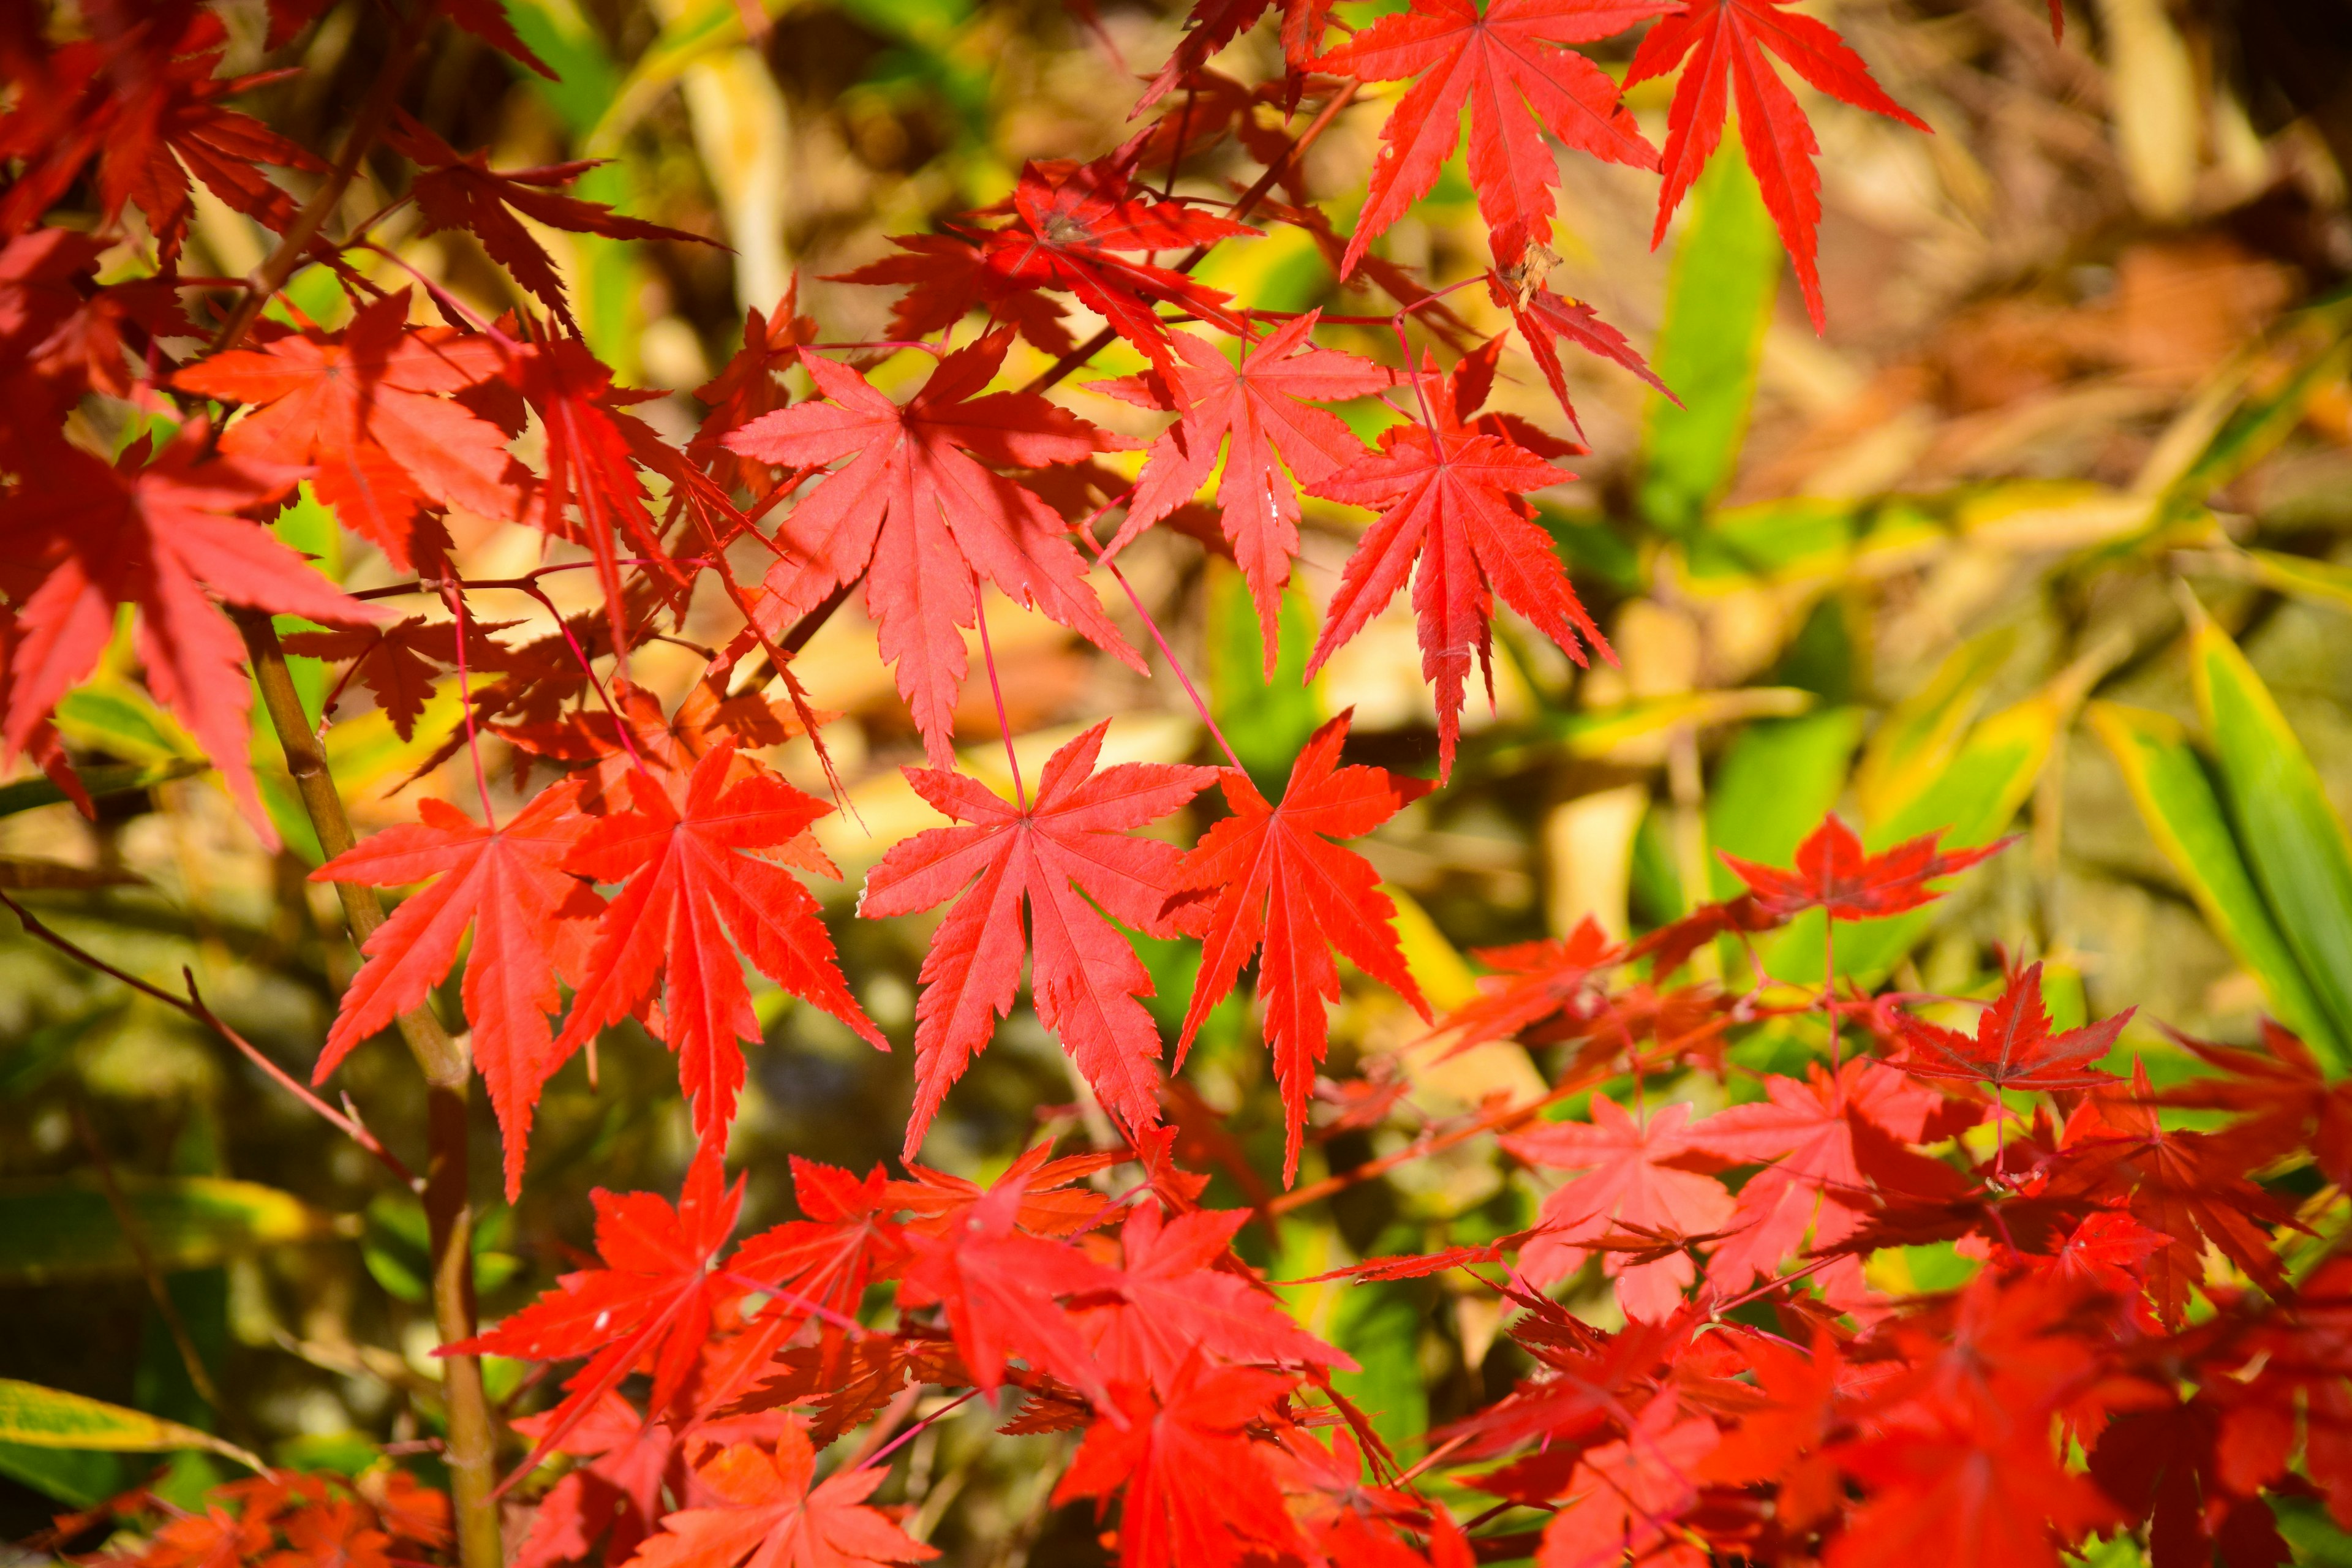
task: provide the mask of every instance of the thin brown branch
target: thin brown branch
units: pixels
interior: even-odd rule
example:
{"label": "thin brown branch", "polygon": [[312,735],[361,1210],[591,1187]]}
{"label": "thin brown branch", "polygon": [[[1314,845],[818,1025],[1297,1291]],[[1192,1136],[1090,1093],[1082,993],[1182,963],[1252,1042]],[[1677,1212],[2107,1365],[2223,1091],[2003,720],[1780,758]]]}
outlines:
{"label": "thin brown branch", "polygon": [[410,1169],[386,1148],[361,1121],[332,1109],[215,1014],[203,1001],[189,971],[183,970],[189,994],[178,996],[111,964],[58,932],[5,890],[0,890],[0,904],[15,914],[25,932],[76,962],[178,1011],[219,1035],[309,1109],[352,1139],[404,1184],[415,1190],[419,1184]]}
{"label": "thin brown branch", "polygon": [[247,279],[247,290],[215,336],[212,352],[226,351],[240,342],[268,303],[292,276],[338,206],[397,105],[397,99],[426,35],[443,9],[441,0],[416,0],[398,26],[375,78],[346,136],[341,151],[324,180],[298,214],[274,250]]}

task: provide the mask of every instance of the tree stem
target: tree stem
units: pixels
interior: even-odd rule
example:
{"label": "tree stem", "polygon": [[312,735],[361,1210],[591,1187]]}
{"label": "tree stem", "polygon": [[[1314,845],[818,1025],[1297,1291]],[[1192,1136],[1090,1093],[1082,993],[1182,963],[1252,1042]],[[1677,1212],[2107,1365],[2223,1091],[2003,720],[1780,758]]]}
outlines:
{"label": "tree stem", "polygon": [[[425,1079],[429,1154],[424,1190],[436,1331],[445,1346],[472,1337],[476,1330],[468,1183],[468,1100],[472,1064],[427,1005],[399,1015],[398,1028]],[[447,1452],[462,1568],[502,1568],[500,1522],[495,1500],[497,1431],[477,1356],[454,1354],[441,1360],[447,1426]],[[293,683],[274,624],[265,612],[235,610],[258,688],[307,816],[330,858],[352,847],[356,841],[346,809]],[[378,892],[361,883],[337,882],[353,944],[362,944],[385,919]]]}

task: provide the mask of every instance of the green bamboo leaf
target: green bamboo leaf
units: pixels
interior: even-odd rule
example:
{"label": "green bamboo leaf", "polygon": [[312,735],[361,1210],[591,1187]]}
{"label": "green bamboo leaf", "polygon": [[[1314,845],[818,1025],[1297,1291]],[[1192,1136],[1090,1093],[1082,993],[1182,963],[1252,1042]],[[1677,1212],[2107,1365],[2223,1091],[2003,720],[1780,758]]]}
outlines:
{"label": "green bamboo leaf", "polygon": [[[121,1191],[155,1266],[167,1272],[215,1266],[233,1257],[343,1234],[344,1223],[282,1191],[252,1183],[211,1177],[141,1179],[121,1177]],[[37,1283],[111,1277],[137,1277],[140,1263],[102,1187],[86,1179],[58,1178],[0,1183],[0,1283]]]}
{"label": "green bamboo leaf", "polygon": [[1733,150],[1726,149],[1711,162],[1692,193],[1692,215],[1677,247],[1653,366],[1683,405],[1652,396],[1644,435],[1643,477],[1636,497],[1642,513],[1663,528],[1688,528],[1721,493],[1732,477],[1752,406],[1759,363],[1782,265],[1782,247],[1752,174]]}
{"label": "green bamboo leaf", "polygon": [[2255,580],[2268,588],[2341,611],[2352,610],[2352,570],[2328,562],[2265,550],[2249,549],[2242,552]]}
{"label": "green bamboo leaf", "polygon": [[2226,947],[2263,984],[2271,1012],[2340,1069],[2346,1063],[2344,1047],[2287,942],[2274,921],[2232,832],[2210,775],[2179,724],[2163,714],[2102,701],[2089,706],[2088,720],[2116,762],[2152,836]]}
{"label": "green bamboo leaf", "polygon": [[2192,677],[2198,705],[2211,742],[2231,819],[2268,903],[2340,1039],[2352,1038],[2352,847],[2308,756],[2267,689],[2231,638],[2200,615],[2191,632]]}
{"label": "green bamboo leaf", "polygon": [[1874,731],[1854,777],[1857,802],[1866,819],[1874,819],[1917,793],[1950,758],[1982,702],[1991,681],[2016,647],[2015,630],[2000,628],[1966,641],[1948,655],[1926,684],[1894,708]]}
{"label": "green bamboo leaf", "polygon": [[[85,791],[94,799],[142,791],[208,771],[211,764],[201,758],[183,758],[162,763],[107,765],[75,770]],[[68,801],[68,795],[47,778],[34,778],[0,786],[0,817]]]}
{"label": "green bamboo leaf", "polygon": [[173,1451],[193,1447],[220,1453],[261,1472],[268,1466],[236,1445],[194,1428],[81,1395],[9,1379],[0,1379],[0,1441],[30,1448],[121,1453]]}

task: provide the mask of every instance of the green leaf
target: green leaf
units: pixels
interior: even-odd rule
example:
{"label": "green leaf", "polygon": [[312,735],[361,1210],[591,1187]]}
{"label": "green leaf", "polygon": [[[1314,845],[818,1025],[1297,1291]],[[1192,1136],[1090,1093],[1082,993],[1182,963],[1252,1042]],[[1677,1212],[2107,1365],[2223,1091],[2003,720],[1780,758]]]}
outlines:
{"label": "green leaf", "polygon": [[1948,762],[1984,699],[1990,683],[2016,647],[2017,636],[2012,628],[2000,628],[1964,642],[1947,656],[1926,684],[1894,708],[1874,731],[1854,777],[1856,794],[1865,819],[1874,819],[1916,794]]}
{"label": "green leaf", "polygon": [[[107,765],[75,770],[85,790],[94,799],[142,791],[209,771],[211,763],[200,758],[184,757],[163,763]],[[68,801],[65,793],[47,778],[35,778],[0,786],[0,817]]]}
{"label": "green leaf", "polygon": [[2191,634],[2192,681],[2237,834],[2271,909],[2341,1041],[2352,1037],[2352,847],[2305,752],[2268,689],[2227,635],[2200,616]]}
{"label": "green leaf", "polygon": [[[1428,1394],[1421,1366],[1420,1343],[1430,1288],[1427,1280],[1355,1283],[1339,1296],[1328,1338],[1358,1363],[1358,1372],[1332,1373],[1333,1386],[1367,1414],[1374,1429],[1392,1449],[1402,1450],[1420,1439],[1429,1425]],[[1420,1250],[1425,1243],[1416,1230],[1395,1226],[1374,1245],[1373,1255]]]}
{"label": "green leaf", "polygon": [[1637,501],[1642,513],[1661,527],[1678,531],[1690,527],[1729,483],[1744,438],[1754,396],[1758,367],[1783,261],[1781,246],[1753,176],[1735,152],[1727,147],[1715,157],[1692,193],[1690,219],[1677,246],[1653,368],[1683,405],[1653,395],[1649,405]]}
{"label": "green leaf", "polygon": [[2267,550],[2249,549],[2242,552],[2255,580],[2266,587],[2341,611],[2352,611],[2352,570],[2328,562]]}
{"label": "green leaf", "polygon": [[2255,882],[2207,770],[2177,722],[2163,714],[2102,701],[2090,706],[2087,719],[2116,760],[2149,832],[2225,946],[2262,983],[2271,1012],[2340,1070],[2347,1062],[2343,1045]]}
{"label": "green leaf", "polygon": [[[141,1228],[150,1256],[164,1272],[213,1267],[233,1257],[341,1234],[341,1222],[284,1192],[253,1183],[210,1177],[141,1179],[121,1177],[122,1196]],[[95,1182],[75,1177],[0,1182],[0,1281],[19,1284],[138,1275],[139,1262],[104,1192]]]}
{"label": "green leaf", "polygon": [[1260,624],[1246,583],[1238,571],[1218,563],[1211,570],[1207,637],[1209,696],[1217,722],[1257,786],[1272,799],[1278,799],[1294,760],[1324,716],[1316,694],[1304,679],[1305,662],[1315,636],[1315,616],[1303,593],[1295,584],[1283,595],[1276,631],[1280,641],[1273,679],[1265,679]]}
{"label": "green leaf", "polygon": [[258,1470],[267,1468],[258,1458],[216,1436],[134,1410],[72,1394],[13,1380],[0,1379],[0,1441],[29,1448],[110,1453],[156,1452],[197,1448],[222,1454]]}

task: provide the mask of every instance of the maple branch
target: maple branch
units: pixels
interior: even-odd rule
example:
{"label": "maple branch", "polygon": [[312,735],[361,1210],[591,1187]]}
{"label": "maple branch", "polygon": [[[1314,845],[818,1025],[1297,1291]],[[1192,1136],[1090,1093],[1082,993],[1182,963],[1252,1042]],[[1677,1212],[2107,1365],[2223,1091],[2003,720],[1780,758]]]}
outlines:
{"label": "maple branch", "polygon": [[113,965],[55,931],[2,889],[0,903],[15,914],[25,932],[69,958],[181,1013],[216,1033],[294,1097],[370,1153],[406,1187],[416,1191],[419,1185],[413,1173],[355,1117],[334,1110],[223,1020],[204,1003],[189,970],[182,970],[189,994],[178,996]]}
{"label": "maple branch", "polygon": [[[429,1152],[424,1189],[436,1332],[445,1346],[471,1338],[476,1331],[468,1172],[469,1057],[425,1004],[399,1014],[397,1026],[425,1080]],[[353,848],[357,841],[346,809],[293,683],[273,621],[268,613],[239,607],[232,612],[246,640],[251,668],[305,811],[325,854],[331,858]],[[446,1356],[444,1385],[448,1430],[448,1460],[463,1568],[501,1568],[500,1522],[494,1497],[497,1432],[477,1356]],[[362,946],[386,918],[378,891],[362,882],[335,883],[354,946]]]}
{"label": "maple branch", "polygon": [[[247,291],[234,308],[213,342],[212,352],[220,353],[238,345],[267,304],[289,279],[345,195],[361,164],[388,122],[425,37],[441,12],[443,0],[418,0],[397,27],[374,79],[352,124],[336,162],[281,237],[276,248],[246,280]],[[471,1568],[476,1542],[467,1539],[466,1561]]]}

